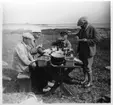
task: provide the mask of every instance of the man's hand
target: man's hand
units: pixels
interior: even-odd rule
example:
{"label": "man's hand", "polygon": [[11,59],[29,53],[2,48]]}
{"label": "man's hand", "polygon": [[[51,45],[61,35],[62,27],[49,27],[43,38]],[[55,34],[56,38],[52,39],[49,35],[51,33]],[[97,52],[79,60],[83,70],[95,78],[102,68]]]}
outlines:
{"label": "man's hand", "polygon": [[30,66],[35,67],[36,67],[36,65],[35,60],[33,60],[30,65]]}
{"label": "man's hand", "polygon": [[81,39],[85,42],[87,42],[87,39],[85,38]]}
{"label": "man's hand", "polygon": [[87,42],[87,39],[85,38],[81,39],[78,39],[78,41]]}
{"label": "man's hand", "polygon": [[35,62],[31,64],[32,67],[36,67],[36,63]]}

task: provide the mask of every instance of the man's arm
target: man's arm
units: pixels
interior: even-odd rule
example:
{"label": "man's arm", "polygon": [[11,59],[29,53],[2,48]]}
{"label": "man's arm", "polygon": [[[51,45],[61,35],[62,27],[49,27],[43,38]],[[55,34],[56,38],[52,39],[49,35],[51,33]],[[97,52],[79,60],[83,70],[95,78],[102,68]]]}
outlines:
{"label": "man's arm", "polygon": [[67,48],[71,49],[72,47],[72,46],[69,40],[67,40]]}
{"label": "man's arm", "polygon": [[95,28],[91,28],[91,34],[92,34],[90,39],[87,39],[87,41],[89,45],[93,45],[99,42],[101,38],[97,32]]}
{"label": "man's arm", "polygon": [[31,63],[31,62],[25,53],[23,46],[19,46],[15,49],[18,55],[22,62],[26,65],[30,65]]}

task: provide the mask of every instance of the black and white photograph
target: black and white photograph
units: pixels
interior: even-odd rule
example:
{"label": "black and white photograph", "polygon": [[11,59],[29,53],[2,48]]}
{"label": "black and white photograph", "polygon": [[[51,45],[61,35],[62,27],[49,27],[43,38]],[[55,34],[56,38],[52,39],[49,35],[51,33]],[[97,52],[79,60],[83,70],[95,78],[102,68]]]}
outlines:
{"label": "black and white photograph", "polygon": [[89,1],[59,0],[49,0],[29,1],[21,2],[23,1],[17,2],[1,2],[0,4],[2,11],[2,53],[2,71],[1,69],[2,77],[2,104],[40,104],[44,104],[79,103],[111,103],[111,51],[111,1],[104,0],[94,1]]}

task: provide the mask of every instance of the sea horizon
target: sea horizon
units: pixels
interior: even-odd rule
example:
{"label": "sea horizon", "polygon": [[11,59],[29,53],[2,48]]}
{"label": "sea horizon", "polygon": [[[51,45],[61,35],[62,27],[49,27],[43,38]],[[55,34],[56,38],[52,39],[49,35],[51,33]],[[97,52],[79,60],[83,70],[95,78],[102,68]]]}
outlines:
{"label": "sea horizon", "polygon": [[[73,29],[78,28],[77,24],[75,23],[71,23],[57,24],[37,24],[23,23],[7,23],[3,24],[3,30],[14,30],[21,29],[28,30],[37,29],[37,28],[42,30],[43,29],[59,29],[66,28]],[[110,23],[92,23],[93,26],[97,28],[110,28]]]}

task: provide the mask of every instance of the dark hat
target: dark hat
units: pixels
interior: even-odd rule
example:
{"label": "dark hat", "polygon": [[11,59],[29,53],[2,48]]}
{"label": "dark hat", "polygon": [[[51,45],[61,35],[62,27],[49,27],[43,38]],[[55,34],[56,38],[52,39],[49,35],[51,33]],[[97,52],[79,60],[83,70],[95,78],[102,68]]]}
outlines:
{"label": "dark hat", "polygon": [[78,26],[82,26],[86,23],[88,23],[87,18],[86,17],[82,17],[78,20],[77,25]]}

